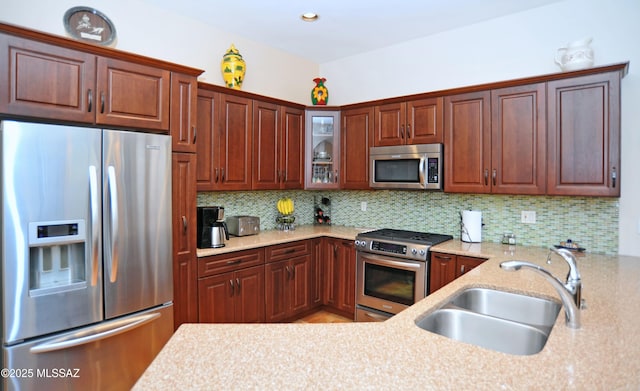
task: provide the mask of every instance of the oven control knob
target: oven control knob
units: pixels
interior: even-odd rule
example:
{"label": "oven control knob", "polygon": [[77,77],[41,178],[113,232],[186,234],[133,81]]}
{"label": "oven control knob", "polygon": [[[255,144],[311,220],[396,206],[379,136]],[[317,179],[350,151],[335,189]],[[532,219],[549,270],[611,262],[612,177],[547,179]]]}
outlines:
{"label": "oven control knob", "polygon": [[411,253],[414,255],[418,254],[417,253],[417,251],[414,247],[412,250],[411,248]]}
{"label": "oven control knob", "polygon": [[423,248],[422,250],[419,251],[421,252],[419,252],[421,256],[423,256],[427,253],[426,252]]}

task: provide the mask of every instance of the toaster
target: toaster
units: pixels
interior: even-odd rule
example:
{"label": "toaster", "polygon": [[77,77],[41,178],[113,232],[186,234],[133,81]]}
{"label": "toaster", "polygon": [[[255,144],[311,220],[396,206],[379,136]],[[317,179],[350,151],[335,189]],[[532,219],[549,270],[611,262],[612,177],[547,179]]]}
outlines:
{"label": "toaster", "polygon": [[255,216],[231,216],[226,218],[226,223],[229,234],[236,236],[244,236],[258,234],[260,231],[260,218]]}

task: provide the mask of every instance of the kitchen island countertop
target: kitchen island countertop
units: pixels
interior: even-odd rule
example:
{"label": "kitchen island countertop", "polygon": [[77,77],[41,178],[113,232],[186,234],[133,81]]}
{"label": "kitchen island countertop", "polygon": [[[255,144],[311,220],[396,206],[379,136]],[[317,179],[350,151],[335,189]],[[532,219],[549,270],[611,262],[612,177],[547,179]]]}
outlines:
{"label": "kitchen island countertop", "polygon": [[640,257],[579,254],[578,265],[583,279],[583,296],[588,307],[581,311],[582,327],[576,330],[566,327],[562,309],[543,351],[531,356],[514,356],[455,341],[420,329],[415,322],[444,303],[450,297],[466,287],[487,287],[559,299],[551,285],[538,274],[526,270],[510,273],[499,269],[499,262],[515,259],[531,261],[544,267],[563,280],[568,270],[565,262],[555,255],[552,264],[546,264],[548,250],[542,248],[483,243],[465,243],[455,240],[432,247],[437,251],[488,258],[486,262],[392,318],[383,323],[277,324],[184,324],[177,331],[136,384],[135,390],[202,389],[327,389],[520,390],[524,389],[563,390],[640,390]]}

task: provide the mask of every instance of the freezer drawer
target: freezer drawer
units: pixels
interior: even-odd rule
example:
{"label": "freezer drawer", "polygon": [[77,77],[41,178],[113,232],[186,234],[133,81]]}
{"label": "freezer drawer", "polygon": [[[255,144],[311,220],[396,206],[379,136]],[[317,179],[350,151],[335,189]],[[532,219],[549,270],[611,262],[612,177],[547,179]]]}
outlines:
{"label": "freezer drawer", "polygon": [[173,305],[169,304],[164,306],[57,335],[3,348],[3,366],[9,370],[9,377],[3,378],[5,390],[19,390],[23,391],[40,390],[129,390],[134,384],[171,336],[173,332]]}

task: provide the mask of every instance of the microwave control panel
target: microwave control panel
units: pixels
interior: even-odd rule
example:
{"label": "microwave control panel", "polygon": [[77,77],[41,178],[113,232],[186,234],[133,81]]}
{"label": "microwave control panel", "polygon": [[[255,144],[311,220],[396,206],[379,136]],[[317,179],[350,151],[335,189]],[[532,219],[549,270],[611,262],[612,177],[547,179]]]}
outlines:
{"label": "microwave control panel", "polygon": [[428,159],[427,170],[427,183],[439,183],[439,159],[437,158],[433,158],[429,157]]}

